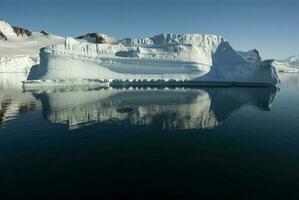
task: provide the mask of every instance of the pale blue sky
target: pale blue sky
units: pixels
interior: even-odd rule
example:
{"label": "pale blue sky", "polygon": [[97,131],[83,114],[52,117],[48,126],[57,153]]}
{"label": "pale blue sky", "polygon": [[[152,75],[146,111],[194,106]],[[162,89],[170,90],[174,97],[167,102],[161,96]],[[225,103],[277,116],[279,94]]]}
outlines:
{"label": "pale blue sky", "polygon": [[57,34],[65,36],[77,36],[89,32],[102,32],[119,38],[128,37],[140,37],[167,32],[182,33],[208,33],[221,35],[228,40],[235,49],[246,50],[257,48],[261,53],[262,57],[269,58],[284,58],[295,54],[299,54],[299,1],[293,0],[276,1],[266,0],[252,0],[248,1],[236,0],[162,0],[90,0],[86,1],[62,0],[0,0],[0,17],[11,24],[25,27],[36,31],[45,30]]}

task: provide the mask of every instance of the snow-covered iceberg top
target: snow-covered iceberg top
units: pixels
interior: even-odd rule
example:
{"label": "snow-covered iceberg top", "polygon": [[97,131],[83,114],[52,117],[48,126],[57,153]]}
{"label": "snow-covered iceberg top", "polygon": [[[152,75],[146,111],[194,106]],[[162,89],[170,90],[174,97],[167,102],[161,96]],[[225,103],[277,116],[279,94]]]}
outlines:
{"label": "snow-covered iceberg top", "polygon": [[39,81],[48,80],[82,80],[86,79],[98,80],[100,79],[112,81],[116,80],[120,81],[147,80],[151,82],[158,80],[170,81],[168,80],[198,82],[225,82],[258,84],[277,84],[279,80],[275,69],[272,65],[272,61],[262,61],[250,62],[245,59],[231,47],[229,43],[220,36],[212,35],[188,34],[162,34],[152,37],[135,39],[129,38],[110,43],[91,43],[80,39],[66,38],[64,44],[53,45],[40,50],[40,65],[31,69],[28,80],[35,80]]}

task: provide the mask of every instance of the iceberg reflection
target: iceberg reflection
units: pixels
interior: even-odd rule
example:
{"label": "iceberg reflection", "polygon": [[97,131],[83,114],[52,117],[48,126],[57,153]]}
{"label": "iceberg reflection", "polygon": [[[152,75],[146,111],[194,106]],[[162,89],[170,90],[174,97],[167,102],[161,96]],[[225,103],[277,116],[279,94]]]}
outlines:
{"label": "iceberg reflection", "polygon": [[58,123],[67,124],[70,129],[77,128],[85,124],[106,122],[113,123],[120,123],[134,125],[149,125],[164,129],[204,129],[218,127],[229,115],[229,114],[245,105],[252,105],[262,110],[269,110],[278,90],[276,87],[254,88],[240,88],[236,87],[226,88],[214,88],[164,89],[160,89],[154,88],[150,89],[138,88],[133,89],[115,88],[94,88],[83,87],[79,88],[50,89],[45,91],[34,91],[35,97],[41,101],[44,117],[49,121],[53,123]]}
{"label": "iceberg reflection", "polygon": [[4,124],[7,121],[14,119],[22,113],[32,110],[36,107],[35,100],[31,93],[24,93],[22,89],[22,81],[26,80],[27,76],[27,74],[23,73],[0,73],[0,126]]}

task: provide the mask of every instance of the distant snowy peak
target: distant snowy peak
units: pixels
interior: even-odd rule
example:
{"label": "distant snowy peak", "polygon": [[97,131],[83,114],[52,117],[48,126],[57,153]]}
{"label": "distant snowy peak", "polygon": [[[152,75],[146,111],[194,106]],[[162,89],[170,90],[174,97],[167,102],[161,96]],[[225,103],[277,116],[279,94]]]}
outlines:
{"label": "distant snowy peak", "polygon": [[4,40],[5,41],[9,39],[10,38],[16,38],[17,36],[17,35],[14,30],[8,23],[3,20],[0,20],[0,40]]}
{"label": "distant snowy peak", "polygon": [[140,38],[128,38],[121,40],[121,43],[127,46],[142,46],[173,45],[187,45],[208,46],[217,46],[222,42],[225,40],[220,36],[214,35],[191,34],[181,34],[165,33],[163,34],[156,35],[152,37]]}
{"label": "distant snowy peak", "polygon": [[298,55],[292,56],[284,60],[280,60],[280,62],[286,63],[292,66],[298,66],[299,68],[299,53]]}
{"label": "distant snowy peak", "polygon": [[254,49],[252,50],[250,50],[245,52],[241,51],[237,51],[237,53],[241,56],[248,62],[257,62],[262,61],[262,59],[258,51],[259,50]]}
{"label": "distant snowy peak", "polygon": [[40,32],[31,32],[30,30],[15,26],[12,26],[6,22],[0,19],[0,72],[28,72],[32,66],[39,63],[39,52],[41,48],[54,44],[63,44],[64,38],[48,33],[44,31]]}
{"label": "distant snowy peak", "polygon": [[[0,20],[0,41],[6,41],[11,39],[13,40],[17,39],[28,38],[34,35],[35,32],[33,32],[27,29],[20,27],[16,26],[12,26],[3,20]],[[45,31],[41,31],[40,34],[42,36],[49,36],[53,34],[50,34]],[[36,33],[35,36],[37,35]]]}
{"label": "distant snowy peak", "polygon": [[16,26],[12,26],[3,20],[0,20],[0,40],[5,41],[10,39],[14,39],[26,37],[30,37],[32,34],[32,32],[30,30]]}
{"label": "distant snowy peak", "polygon": [[278,71],[283,72],[287,72],[291,73],[293,72],[298,73],[299,71],[299,55],[295,55],[283,60],[275,60],[273,63],[275,67],[276,67]]}
{"label": "distant snowy peak", "polygon": [[88,34],[81,36],[80,36],[75,39],[87,40],[86,41],[93,43],[99,43],[110,44],[114,44],[118,43],[119,40],[116,39],[105,34],[99,33],[88,33]]}

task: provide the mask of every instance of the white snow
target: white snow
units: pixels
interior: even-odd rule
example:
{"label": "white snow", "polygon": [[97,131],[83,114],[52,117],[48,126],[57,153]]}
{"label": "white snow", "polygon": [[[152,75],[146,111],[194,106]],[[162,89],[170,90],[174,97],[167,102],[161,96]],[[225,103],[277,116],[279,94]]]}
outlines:
{"label": "white snow", "polygon": [[270,61],[266,61],[248,62],[233,49],[222,37],[214,35],[186,34],[161,34],[150,38],[130,39],[125,39],[116,44],[95,44],[71,38],[66,38],[65,43],[51,46],[41,50],[40,55],[41,63],[39,66],[32,69],[28,79],[33,80],[61,79],[65,80],[82,79],[119,79],[124,80],[133,79],[145,79],[150,80],[157,79],[170,80],[168,79],[180,80],[222,82],[240,82],[259,83],[276,84],[279,80],[275,70]]}
{"label": "white snow", "polygon": [[[93,33],[78,37],[81,39],[68,38],[64,38],[54,35],[45,35],[34,31],[30,37],[17,36],[11,26],[4,21],[0,21],[0,31],[8,38],[7,41],[0,41],[0,72],[31,72],[27,80],[38,80],[34,83],[58,83],[57,80],[69,81],[69,84],[78,84],[82,79],[85,84],[93,80],[105,79],[110,80],[174,80],[178,81],[187,80],[191,81],[220,82],[239,82],[276,84],[279,80],[275,69],[270,61],[262,61],[257,51],[253,50],[246,52],[236,52],[221,36],[213,35],[189,34],[162,34],[151,37],[141,38],[128,38],[119,40],[101,33]],[[277,62],[273,62],[278,66]]]}
{"label": "white snow", "polygon": [[3,20],[0,20],[0,32],[1,32],[9,39],[15,39],[17,38],[17,34],[15,33],[13,29],[8,23]]}
{"label": "white snow", "polygon": [[15,33],[10,25],[4,21],[0,21],[0,31],[6,35],[8,39],[7,41],[0,41],[0,73],[5,72],[29,72],[31,66],[39,63],[39,52],[41,48],[54,44],[59,44],[64,42],[64,38],[54,35],[45,35],[41,33],[37,32],[33,32],[30,37],[21,37],[23,36],[18,37]]}
{"label": "white snow", "polygon": [[0,72],[3,73],[11,73],[13,72],[18,73],[22,72],[27,73],[29,73],[30,69],[33,65],[37,64],[39,59],[35,57],[23,56],[1,56],[0,59]]}
{"label": "white snow", "polygon": [[118,43],[119,40],[115,38],[114,38],[102,33],[89,33],[91,34],[87,34],[83,36],[77,37],[81,39],[78,40],[86,41],[92,43],[98,43],[97,38],[100,38],[101,39],[101,43],[114,44]]}
{"label": "white snow", "polygon": [[298,73],[299,71],[299,55],[295,55],[283,60],[275,60],[273,63],[273,64],[277,69],[278,71],[283,72],[294,73]]}

